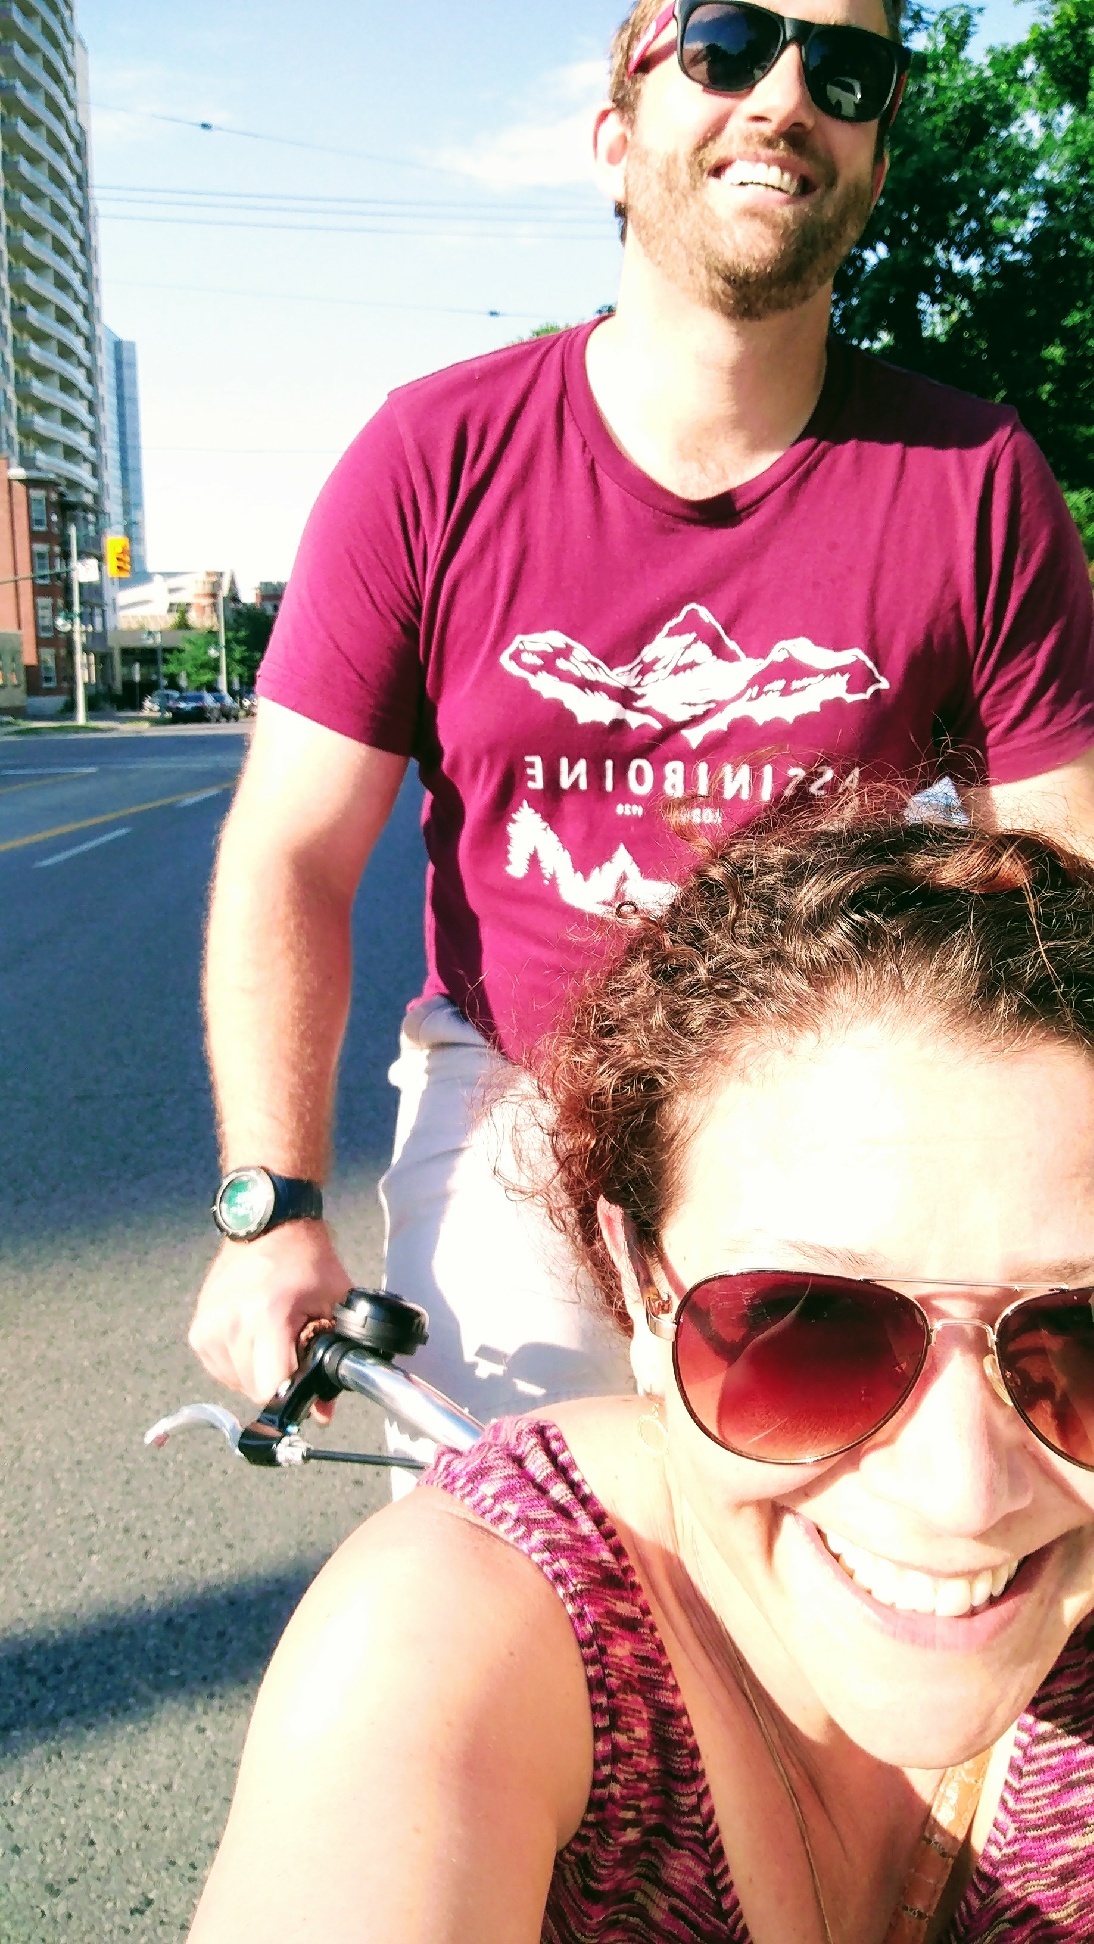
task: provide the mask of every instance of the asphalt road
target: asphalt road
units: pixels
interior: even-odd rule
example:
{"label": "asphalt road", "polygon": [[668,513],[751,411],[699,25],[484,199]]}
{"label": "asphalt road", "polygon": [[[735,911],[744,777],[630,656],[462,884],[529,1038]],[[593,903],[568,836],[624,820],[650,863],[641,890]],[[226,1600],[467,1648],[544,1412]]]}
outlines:
{"label": "asphalt road", "polygon": [[[0,1944],[101,1944],[124,1937],[163,1941],[183,1937],[225,1816],[249,1707],[276,1636],[308,1580],[338,1542],[387,1494],[382,1476],[324,1468],[296,1476],[250,1472],[214,1437],[184,1438],[158,1454],[142,1448],[143,1429],[182,1400],[217,1395],[184,1347],[188,1312],[215,1241],[206,1215],[217,1164],[197,1007],[203,905],[218,831],[246,745],[240,730],[184,728],[90,736],[25,735],[0,738],[0,1369]],[[394,1100],[386,1079],[403,1003],[419,979],[422,860],[415,791],[408,787],[368,872],[356,916],[356,1004],[344,1063],[332,1215],[360,1281],[378,1272],[381,1237],[374,1190],[393,1128]],[[337,1442],[378,1446],[378,1426],[361,1403],[344,1402]]]}

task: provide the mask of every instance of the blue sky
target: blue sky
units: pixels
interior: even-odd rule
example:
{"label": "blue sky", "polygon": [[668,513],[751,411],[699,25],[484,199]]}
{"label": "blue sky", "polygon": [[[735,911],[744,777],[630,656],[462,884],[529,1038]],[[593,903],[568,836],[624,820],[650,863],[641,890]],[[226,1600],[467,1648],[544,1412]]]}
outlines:
{"label": "blue sky", "polygon": [[[244,586],[287,574],[309,505],[339,452],[395,384],[507,342],[541,322],[582,318],[613,296],[620,256],[610,212],[587,180],[586,129],[600,90],[605,50],[626,0],[475,0],[405,0],[398,6],[371,0],[186,0],[78,0],[78,21],[89,49],[106,323],[139,344],[150,564],[156,567],[234,565]],[[993,40],[1022,31],[1030,9],[990,0],[981,28]],[[285,201],[290,197],[319,199],[322,209]],[[215,133],[183,124],[212,121]]]}

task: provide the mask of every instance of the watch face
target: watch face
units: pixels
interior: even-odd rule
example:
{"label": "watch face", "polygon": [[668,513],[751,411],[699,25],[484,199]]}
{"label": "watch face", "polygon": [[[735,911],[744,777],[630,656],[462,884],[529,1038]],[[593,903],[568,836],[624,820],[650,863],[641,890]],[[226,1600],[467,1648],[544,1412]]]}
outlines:
{"label": "watch face", "polygon": [[239,1171],[227,1177],[219,1192],[216,1209],[219,1224],[227,1236],[242,1240],[251,1239],[263,1233],[274,1210],[275,1198],[273,1183],[263,1169],[248,1169]]}

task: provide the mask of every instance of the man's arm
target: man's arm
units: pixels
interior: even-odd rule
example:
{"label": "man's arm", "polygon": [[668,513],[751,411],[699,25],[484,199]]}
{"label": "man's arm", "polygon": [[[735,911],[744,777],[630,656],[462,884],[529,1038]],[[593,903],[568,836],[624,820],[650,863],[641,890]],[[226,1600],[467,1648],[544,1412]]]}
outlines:
{"label": "man's arm", "polygon": [[973,821],[991,829],[1030,828],[1061,839],[1076,850],[1094,858],[1094,747],[1072,762],[1040,775],[1014,783],[986,785],[966,791],[963,799]]}
{"label": "man's arm", "polygon": [[[209,918],[205,988],[208,1043],[225,1170],[255,1164],[288,1176],[322,1180],[326,1173],[338,1060],[348,1013],[351,981],[351,912],[359,878],[396,799],[406,768],[406,759],[361,745],[265,700],[259,706],[252,748],[221,840]],[[224,1242],[200,1294],[189,1343],[215,1379],[263,1401],[295,1367],[295,1342],[306,1321],[328,1313],[352,1285],[323,1222],[290,1222],[252,1243]]]}

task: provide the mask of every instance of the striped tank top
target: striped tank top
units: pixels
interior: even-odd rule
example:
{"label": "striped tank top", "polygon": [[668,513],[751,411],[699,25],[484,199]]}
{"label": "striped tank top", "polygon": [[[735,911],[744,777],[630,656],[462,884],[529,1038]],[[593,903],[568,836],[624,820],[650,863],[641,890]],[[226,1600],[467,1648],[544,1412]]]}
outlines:
{"label": "striped tank top", "polygon": [[[507,1419],[494,1424],[469,1453],[441,1452],[423,1481],[446,1490],[535,1563],[561,1598],[584,1660],[594,1727],[594,1781],[582,1827],[556,1862],[542,1933],[543,1944],[751,1944],[719,1832],[693,1729],[642,1588],[611,1520],[582,1477],[557,1426],[528,1419]],[[1021,1719],[996,1819],[945,1944],[1091,1944],[1094,1936],[1094,1638],[1090,1621],[1073,1638]]]}

